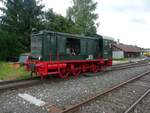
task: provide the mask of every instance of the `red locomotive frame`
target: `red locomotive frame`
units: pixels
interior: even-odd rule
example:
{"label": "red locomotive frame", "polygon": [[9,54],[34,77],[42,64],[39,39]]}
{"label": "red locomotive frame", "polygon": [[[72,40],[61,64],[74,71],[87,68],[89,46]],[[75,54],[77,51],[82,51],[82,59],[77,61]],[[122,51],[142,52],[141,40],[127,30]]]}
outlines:
{"label": "red locomotive frame", "polygon": [[[91,72],[95,72],[93,73],[99,72],[103,70],[107,67],[112,66],[112,59],[108,59],[98,58],[100,59],[92,60],[71,60],[55,61],[32,61],[28,60],[26,64],[27,69],[28,71],[32,71],[33,74],[33,72],[35,73],[43,79],[49,75],[55,75],[60,77],[61,78],[67,78],[71,75],[72,75],[76,78],[78,77],[80,73]],[[35,71],[31,70],[30,65],[33,64],[34,64],[34,70]]]}

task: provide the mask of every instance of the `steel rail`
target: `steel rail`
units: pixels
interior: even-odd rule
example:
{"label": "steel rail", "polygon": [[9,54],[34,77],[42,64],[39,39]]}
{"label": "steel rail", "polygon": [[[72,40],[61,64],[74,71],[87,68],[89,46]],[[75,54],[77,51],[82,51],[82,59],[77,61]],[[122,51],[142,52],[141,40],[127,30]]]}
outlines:
{"label": "steel rail", "polygon": [[137,76],[130,79],[126,81],[121,83],[118,85],[112,87],[101,92],[95,96],[92,97],[82,102],[71,107],[67,108],[61,112],[59,113],[69,113],[76,110],[77,109],[86,104],[94,100],[99,97],[104,95],[110,92],[123,86],[127,84],[128,83],[132,82],[140,78],[149,74],[150,74],[150,71],[147,71],[147,72],[137,75]]}
{"label": "steel rail", "polygon": [[141,97],[137,99],[138,100],[134,102],[124,113],[128,113],[132,111],[130,110],[133,110],[137,104],[143,100],[150,92],[150,89],[148,89]]}
{"label": "steel rail", "polygon": [[0,93],[4,92],[4,91],[16,89],[27,87],[29,87],[33,85],[42,83],[45,82],[39,79],[28,79],[26,80],[22,80],[18,81],[17,79],[17,82],[13,81],[9,81],[7,84],[7,80],[5,83],[0,84]]}
{"label": "steel rail", "polygon": [[112,65],[112,68],[122,67],[129,66],[139,65],[144,64],[148,64],[150,62],[146,61],[139,61],[141,62],[137,62],[125,64],[121,65],[122,64],[118,65]]}
{"label": "steel rail", "polygon": [[112,67],[125,66],[130,65],[134,65],[138,64],[145,63],[149,62],[150,60],[141,60],[139,61],[133,62],[129,62],[117,64],[112,65]]}
{"label": "steel rail", "polygon": [[113,68],[115,67],[113,67],[108,70],[105,71],[113,71],[126,69],[131,68],[139,67],[143,66],[147,66],[150,65],[150,64],[147,63],[147,64],[134,65],[124,66],[118,67],[120,66]]}
{"label": "steel rail", "polygon": [[32,80],[40,78],[38,77],[32,77],[34,78],[29,78],[17,80],[8,80],[2,81],[1,80],[0,85],[3,85],[13,83],[22,82],[27,81],[32,79]]}

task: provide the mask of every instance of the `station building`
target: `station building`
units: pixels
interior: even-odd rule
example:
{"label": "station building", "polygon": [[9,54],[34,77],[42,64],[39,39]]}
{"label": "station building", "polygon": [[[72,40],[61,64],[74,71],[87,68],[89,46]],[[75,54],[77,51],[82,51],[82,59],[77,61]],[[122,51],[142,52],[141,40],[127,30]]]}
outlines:
{"label": "station building", "polygon": [[113,57],[114,59],[127,58],[136,58],[141,56],[142,52],[142,48],[136,46],[123,44],[121,43],[117,44],[113,44],[112,46],[113,52]]}

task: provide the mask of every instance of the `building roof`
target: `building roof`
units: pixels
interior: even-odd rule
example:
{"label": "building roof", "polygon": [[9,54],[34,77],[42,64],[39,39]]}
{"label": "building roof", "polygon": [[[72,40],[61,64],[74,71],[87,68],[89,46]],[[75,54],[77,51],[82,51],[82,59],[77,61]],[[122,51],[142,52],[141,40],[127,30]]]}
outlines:
{"label": "building roof", "polygon": [[113,44],[113,46],[125,52],[141,52],[141,48],[136,46],[131,45],[119,44]]}

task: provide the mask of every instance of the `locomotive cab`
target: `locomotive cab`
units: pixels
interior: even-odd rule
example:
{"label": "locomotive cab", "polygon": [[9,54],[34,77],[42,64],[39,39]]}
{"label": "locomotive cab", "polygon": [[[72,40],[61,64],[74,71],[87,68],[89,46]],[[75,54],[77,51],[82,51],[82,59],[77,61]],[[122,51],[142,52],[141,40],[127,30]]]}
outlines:
{"label": "locomotive cab", "polygon": [[105,59],[112,59],[112,44],[114,40],[112,37],[98,35],[97,36],[99,39],[99,43],[100,51],[101,55],[100,56]]}

